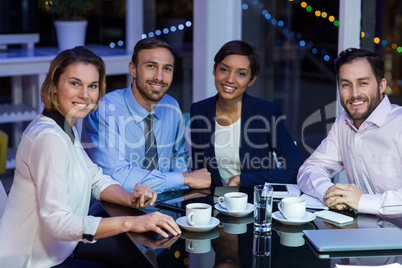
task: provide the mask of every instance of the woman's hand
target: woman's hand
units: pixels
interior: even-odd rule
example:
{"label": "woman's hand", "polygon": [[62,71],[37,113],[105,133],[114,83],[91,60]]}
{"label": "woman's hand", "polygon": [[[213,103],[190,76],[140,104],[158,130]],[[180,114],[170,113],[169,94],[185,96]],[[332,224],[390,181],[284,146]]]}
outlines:
{"label": "woman's hand", "polygon": [[131,206],[135,208],[141,208],[145,207],[149,205],[153,205],[156,201],[157,195],[155,191],[151,188],[148,186],[144,184],[136,184],[133,191],[131,198]]}
{"label": "woman's hand", "polygon": [[95,239],[113,236],[121,233],[128,232],[143,233],[151,231],[156,233],[164,237],[164,238],[168,238],[170,233],[174,236],[181,234],[181,230],[175,221],[171,216],[166,215],[159,212],[154,212],[154,213],[137,216],[126,216],[112,217],[102,218],[98,226],[97,231],[95,235]]}
{"label": "woman's hand", "polygon": [[172,217],[158,212],[153,212],[155,213],[148,214],[141,216],[132,217],[132,223],[130,220],[129,231],[133,232],[142,233],[152,231],[166,238],[167,238],[169,233],[176,236],[182,233],[179,227]]}

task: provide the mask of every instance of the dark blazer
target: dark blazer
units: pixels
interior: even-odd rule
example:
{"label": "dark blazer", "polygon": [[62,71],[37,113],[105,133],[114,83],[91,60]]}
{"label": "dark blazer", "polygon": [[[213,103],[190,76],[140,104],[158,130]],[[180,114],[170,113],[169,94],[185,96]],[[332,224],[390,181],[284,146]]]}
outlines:
{"label": "dark blazer", "polygon": [[[282,114],[278,105],[249,95],[244,93],[242,102],[240,147],[239,149],[241,172],[240,178],[242,186],[252,187],[266,182],[279,183],[296,183],[296,178],[298,169],[302,163],[302,159],[298,150],[291,136],[282,122],[285,118]],[[222,183],[217,164],[214,147],[214,140],[216,107],[216,103],[218,95],[196,103],[192,104],[190,111],[192,153],[193,170],[205,167],[211,172],[213,186],[222,186]],[[274,150],[277,155],[278,159],[283,162],[281,167],[277,169],[272,153]]]}

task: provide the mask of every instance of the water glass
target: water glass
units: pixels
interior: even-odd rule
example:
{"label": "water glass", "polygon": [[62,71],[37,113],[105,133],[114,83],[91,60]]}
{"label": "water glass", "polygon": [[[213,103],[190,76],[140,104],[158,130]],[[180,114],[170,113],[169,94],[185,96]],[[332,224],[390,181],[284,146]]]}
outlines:
{"label": "water glass", "polygon": [[270,185],[256,185],[254,188],[254,230],[261,232],[271,232],[272,218],[272,214],[273,192],[273,187]]}

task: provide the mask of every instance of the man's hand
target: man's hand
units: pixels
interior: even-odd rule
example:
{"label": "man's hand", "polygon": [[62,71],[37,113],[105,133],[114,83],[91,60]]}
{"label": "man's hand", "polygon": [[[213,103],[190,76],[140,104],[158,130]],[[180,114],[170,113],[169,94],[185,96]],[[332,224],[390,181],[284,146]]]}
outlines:
{"label": "man's hand", "polygon": [[236,176],[231,177],[228,182],[228,185],[226,186],[239,186],[241,182],[240,179],[240,175],[236,175]]}
{"label": "man's hand", "polygon": [[210,187],[211,183],[211,175],[209,171],[205,168],[197,170],[196,170],[192,172],[184,172],[182,173],[184,177],[184,185],[196,189],[202,189]]}
{"label": "man's hand", "polygon": [[325,204],[329,207],[333,209],[341,210],[349,208],[349,207],[357,211],[360,198],[361,198],[362,192],[355,184],[350,184],[338,183],[328,189],[324,198]]}
{"label": "man's hand", "polygon": [[131,201],[132,207],[137,208],[141,208],[145,207],[149,205],[153,205],[156,202],[157,196],[156,192],[151,188],[144,184],[136,184],[131,197]]}

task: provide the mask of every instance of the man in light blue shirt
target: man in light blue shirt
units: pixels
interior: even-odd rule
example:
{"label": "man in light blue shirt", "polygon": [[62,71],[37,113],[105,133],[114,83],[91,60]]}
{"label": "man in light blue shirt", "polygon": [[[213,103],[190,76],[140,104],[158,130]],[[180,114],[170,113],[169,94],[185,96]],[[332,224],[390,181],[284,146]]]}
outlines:
{"label": "man in light blue shirt", "polygon": [[[132,191],[137,183],[144,183],[159,193],[179,189],[185,186],[198,189],[210,187],[211,179],[210,173],[205,169],[189,172],[188,167],[188,156],[185,150],[184,125],[182,114],[177,101],[166,93],[173,79],[174,61],[173,49],[170,45],[156,38],[147,38],[137,42],[129,67],[129,71],[133,78],[133,82],[130,87],[113,91],[107,94],[101,101],[97,111],[86,117],[83,122],[82,142],[88,154],[95,163],[102,167],[104,172],[116,180],[127,190]],[[149,170],[144,168],[143,162],[146,157],[145,148],[146,139],[144,132],[146,126],[144,119],[149,115],[153,115],[153,129],[157,150],[157,169]]]}

